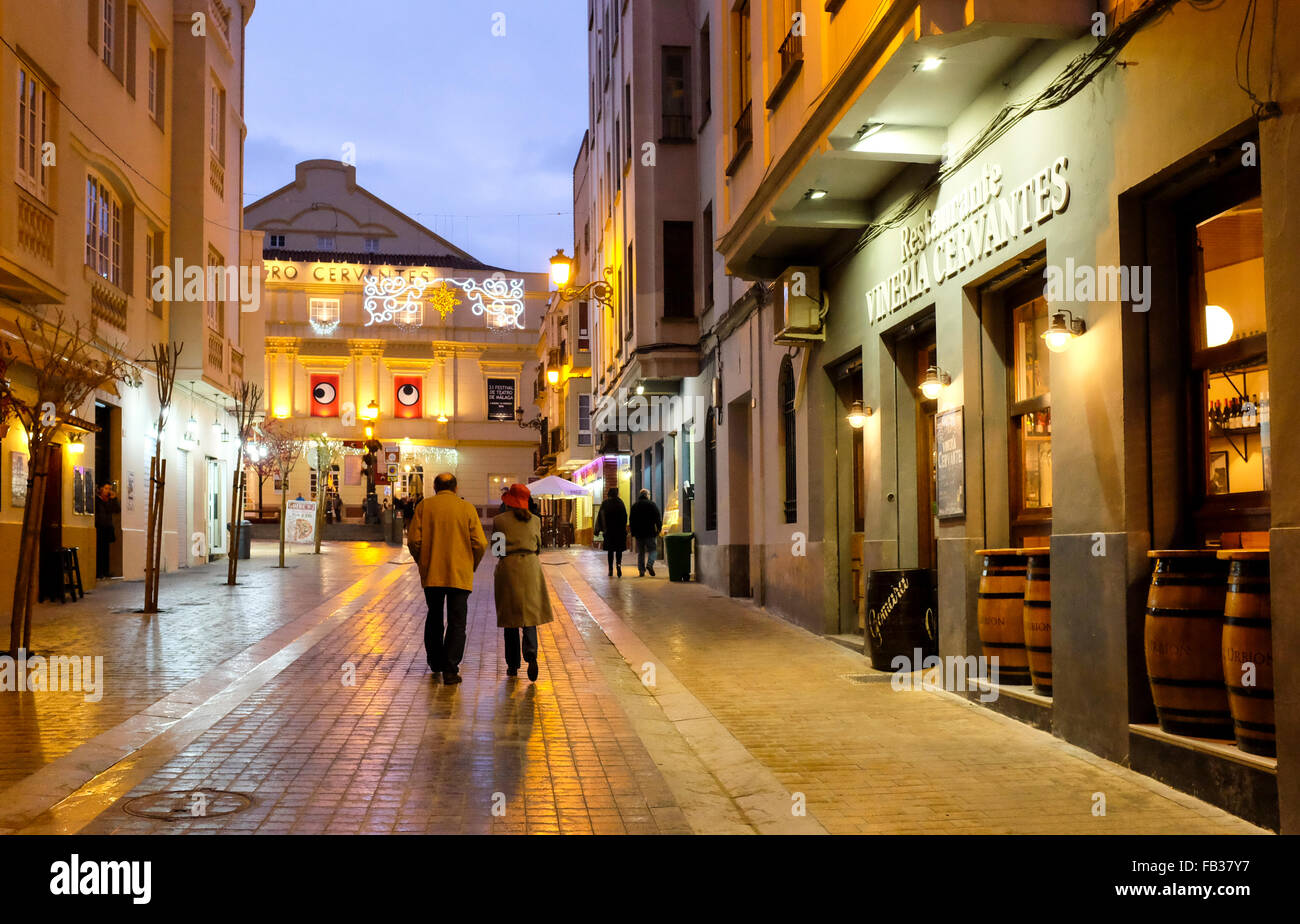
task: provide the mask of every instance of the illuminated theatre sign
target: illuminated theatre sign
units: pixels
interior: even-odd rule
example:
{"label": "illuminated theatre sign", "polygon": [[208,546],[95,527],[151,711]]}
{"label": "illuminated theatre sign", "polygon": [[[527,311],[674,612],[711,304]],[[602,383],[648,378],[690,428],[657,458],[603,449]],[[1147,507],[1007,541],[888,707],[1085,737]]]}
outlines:
{"label": "illuminated theatre sign", "polygon": [[985,166],[981,178],[933,210],[928,211],[923,220],[900,230],[900,269],[866,293],[866,308],[870,324],[890,315],[1015,241],[1069,208],[1071,190],[1066,175],[1068,160],[1064,155],[1020,185],[1008,187],[1004,184],[1002,169],[997,164]]}
{"label": "illuminated theatre sign", "polygon": [[493,329],[524,329],[524,279],[508,278],[500,270],[485,279],[442,277],[425,268],[414,268],[404,271],[388,267],[376,268],[367,266],[340,264],[315,264],[301,271],[297,264],[266,260],[267,282],[297,282],[360,284],[364,298],[363,306],[367,315],[366,327],[389,323],[408,329],[423,326],[426,300],[444,321],[462,301],[453,290],[458,289],[464,294],[474,315],[484,317],[486,325]]}

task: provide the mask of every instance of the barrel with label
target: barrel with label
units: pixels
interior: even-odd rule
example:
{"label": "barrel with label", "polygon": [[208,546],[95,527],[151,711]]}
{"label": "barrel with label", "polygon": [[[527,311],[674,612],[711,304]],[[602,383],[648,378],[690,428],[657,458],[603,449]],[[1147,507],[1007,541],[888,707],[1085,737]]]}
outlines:
{"label": "barrel with label", "polygon": [[1050,548],[1045,548],[1024,549],[1026,557],[1026,573],[1023,608],[1024,636],[1030,675],[1034,691],[1042,696],[1052,696],[1051,592],[1050,587]]}
{"label": "barrel with label", "polygon": [[983,557],[983,567],[979,584],[977,612],[978,629],[985,657],[989,660],[989,675],[999,683],[1011,685],[1028,685],[1030,681],[1029,665],[1025,645],[1023,609],[1026,571],[1023,549],[985,549],[976,552]]}
{"label": "barrel with label", "polygon": [[1232,550],[1219,552],[1217,557],[1229,563],[1229,570],[1222,637],[1222,664],[1236,739],[1239,747],[1248,753],[1276,757],[1270,598],[1269,552],[1265,550]]}
{"label": "barrel with label", "polygon": [[929,569],[904,569],[900,570],[874,570],[867,574],[865,632],[872,668],[879,670],[895,670],[894,658],[906,657],[911,671],[922,670],[923,664],[915,662],[919,650],[921,659],[937,655],[937,610],[934,585]]}
{"label": "barrel with label", "polygon": [[1147,553],[1155,562],[1147,603],[1145,626],[1145,653],[1149,681],[1161,729],[1170,733],[1204,738],[1233,739],[1233,731],[1221,658],[1225,598],[1227,590],[1227,563],[1218,560],[1215,550],[1166,550]]}

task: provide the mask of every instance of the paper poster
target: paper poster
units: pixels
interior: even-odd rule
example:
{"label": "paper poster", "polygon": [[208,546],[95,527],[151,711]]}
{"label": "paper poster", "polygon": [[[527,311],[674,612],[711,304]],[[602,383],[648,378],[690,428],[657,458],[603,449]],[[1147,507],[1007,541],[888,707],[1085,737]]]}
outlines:
{"label": "paper poster", "polygon": [[290,500],[287,504],[287,509],[285,521],[286,541],[290,543],[301,544],[314,544],[315,539],[316,511],[317,505],[315,501],[297,500]]}
{"label": "paper poster", "polygon": [[28,458],[26,453],[16,451],[11,453],[11,500],[14,507],[25,507],[28,486],[27,482],[28,478],[27,470]]}
{"label": "paper poster", "polygon": [[362,484],[362,475],[363,463],[360,456],[351,454],[343,456],[343,482],[345,486],[358,486]]}
{"label": "paper poster", "polygon": [[127,476],[126,491],[126,510],[133,511],[135,502],[135,472],[128,472]]}

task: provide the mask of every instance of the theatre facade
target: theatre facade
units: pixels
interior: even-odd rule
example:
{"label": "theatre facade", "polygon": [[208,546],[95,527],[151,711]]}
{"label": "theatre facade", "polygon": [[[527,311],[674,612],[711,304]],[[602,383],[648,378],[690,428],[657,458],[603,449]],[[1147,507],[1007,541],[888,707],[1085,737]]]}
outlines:
{"label": "theatre facade", "polygon": [[[1057,21],[1037,24],[911,22],[870,67],[805,66],[786,99],[806,96],[811,112],[798,133],[779,124],[762,174],[731,164],[734,201],[718,239],[732,273],[766,281],[767,313],[755,312],[776,378],[724,380],[716,464],[723,498],[750,456],[774,460],[743,525],[760,524],[767,543],[750,556],[747,588],[789,618],[821,633],[871,636],[909,600],[920,611],[918,648],[942,658],[1000,657],[1002,673],[959,693],[1271,828],[1300,832],[1300,628],[1294,602],[1300,589],[1300,459],[1292,431],[1300,408],[1291,379],[1300,341],[1293,324],[1300,228],[1287,219],[1300,153],[1290,144],[1300,80],[1279,63],[1297,59],[1297,10],[1282,9],[1275,60],[1257,54],[1254,102],[1234,79],[1235,46],[1246,4],[1229,2],[1211,10],[1169,3],[1160,15],[1108,20],[1121,45],[1107,63],[1086,11],[1061,3]],[[856,73],[865,75],[855,91],[822,92],[809,73]],[[803,45],[833,47],[833,20],[814,17]],[[772,426],[750,428],[751,394],[769,394]],[[820,313],[803,309],[791,288],[811,277]]]}
{"label": "theatre facade", "polygon": [[[437,473],[448,470],[458,476],[460,494],[485,511],[498,505],[501,492],[511,483],[525,481],[535,467],[536,431],[519,426],[520,408],[532,406],[530,390],[536,378],[536,345],[548,295],[546,274],[512,272],[483,264],[356,185],[354,167],[333,161],[310,161],[298,166],[296,181],[246,209],[246,223],[264,232],[263,301],[256,322],[261,381],[265,383],[266,416],[305,437],[323,435],[344,444],[328,475],[327,493],[339,495],[344,522],[363,522],[366,487],[363,459],[367,442],[381,443],[374,487],[381,502],[421,498]],[[289,497],[316,498],[318,473],[304,461],[289,475]],[[264,507],[279,509],[273,478],[263,488]],[[249,505],[257,506],[258,486],[250,479]]]}

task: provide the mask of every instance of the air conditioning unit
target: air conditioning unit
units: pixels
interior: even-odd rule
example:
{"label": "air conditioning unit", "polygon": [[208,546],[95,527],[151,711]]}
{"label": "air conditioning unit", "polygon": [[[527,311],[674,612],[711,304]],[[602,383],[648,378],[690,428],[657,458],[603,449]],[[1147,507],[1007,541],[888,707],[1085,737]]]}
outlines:
{"label": "air conditioning unit", "polygon": [[777,312],[777,332],[774,339],[778,345],[796,345],[825,340],[824,315],[820,285],[819,268],[811,266],[793,266],[784,271],[775,283],[774,290]]}

